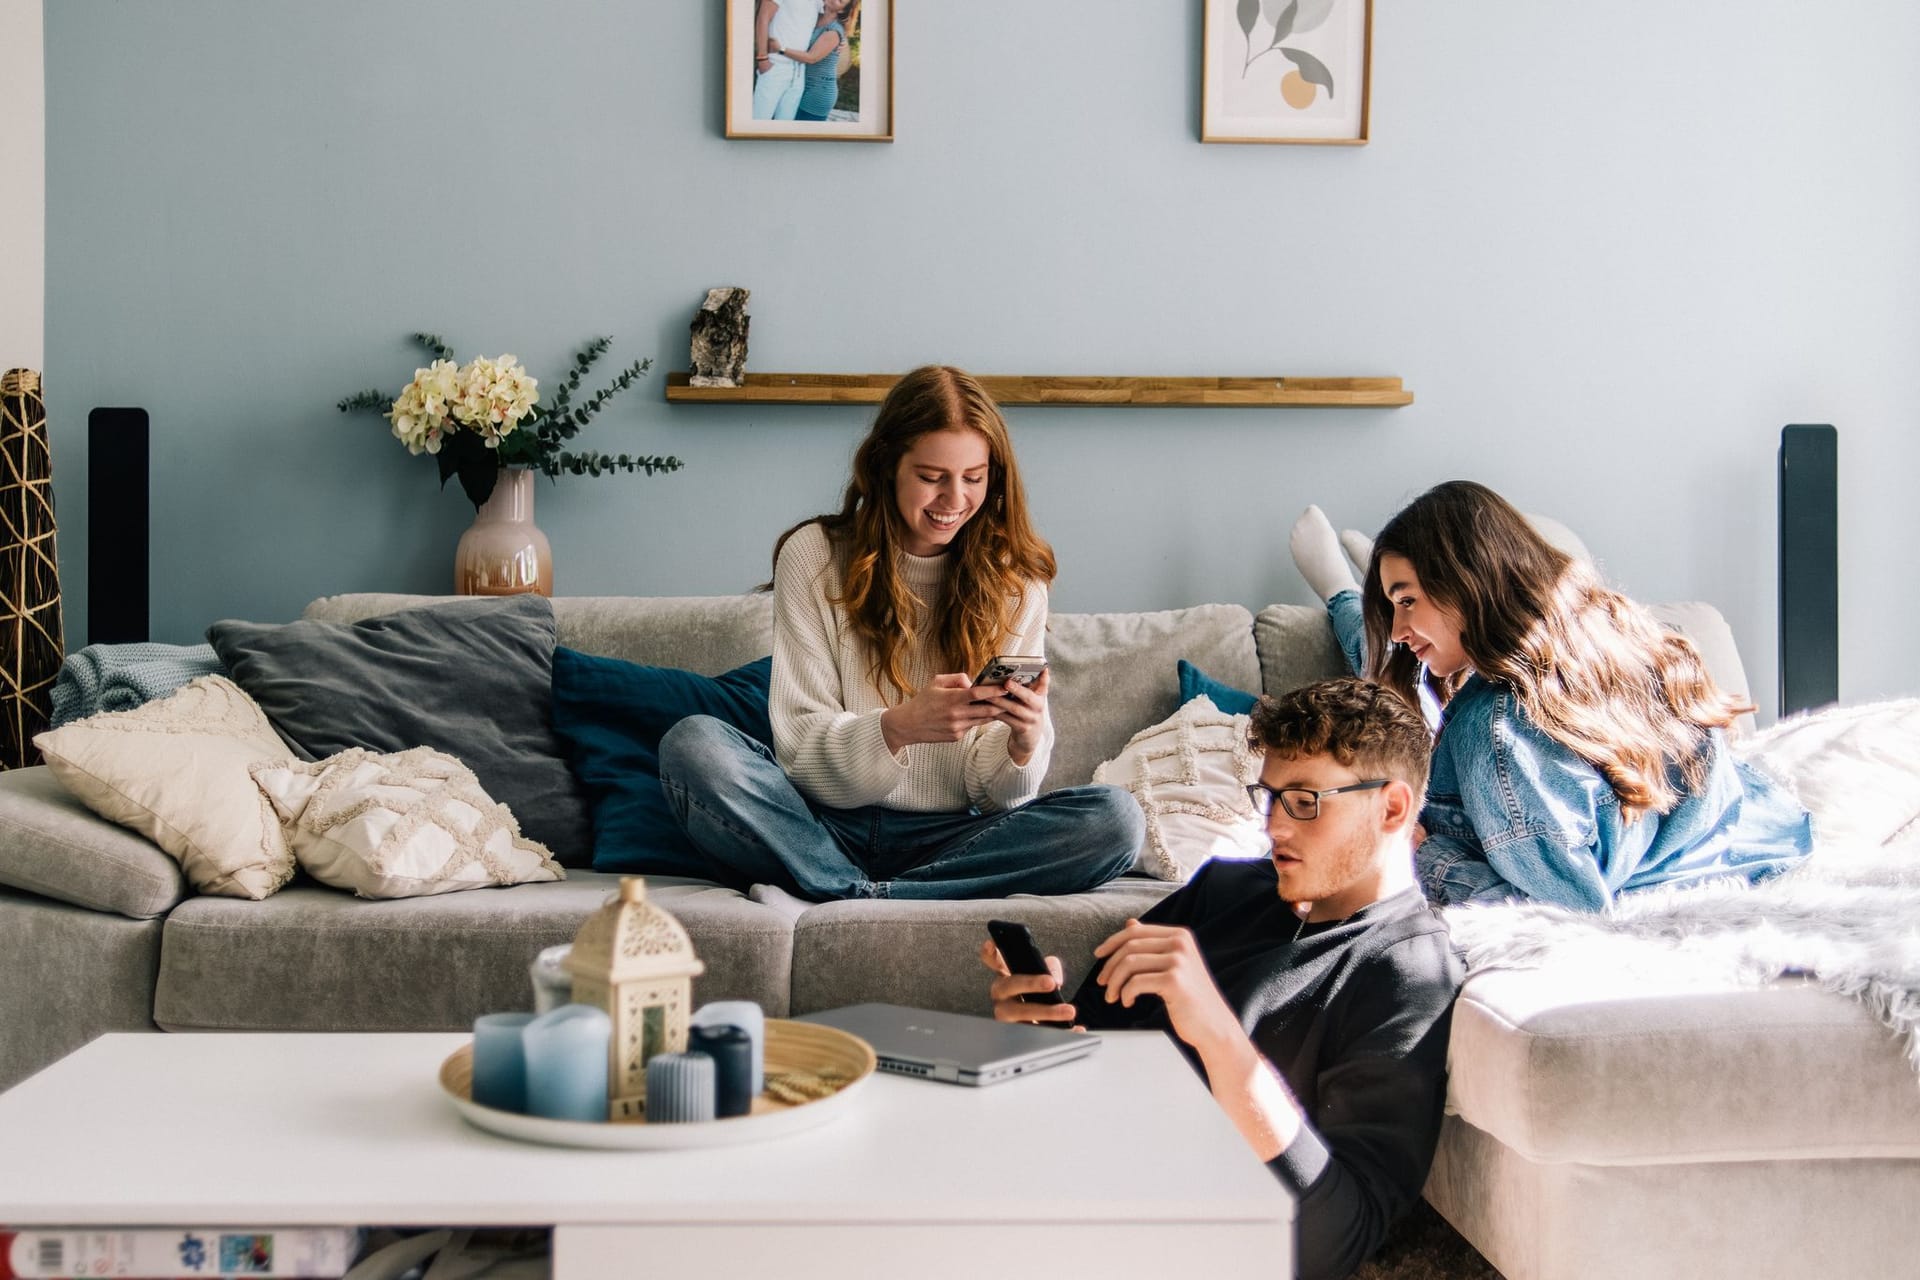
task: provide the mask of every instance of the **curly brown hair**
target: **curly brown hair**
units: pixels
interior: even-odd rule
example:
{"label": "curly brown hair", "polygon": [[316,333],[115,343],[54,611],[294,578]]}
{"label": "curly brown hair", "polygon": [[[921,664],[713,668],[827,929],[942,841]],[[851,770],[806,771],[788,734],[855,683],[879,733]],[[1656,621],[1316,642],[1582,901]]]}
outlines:
{"label": "curly brown hair", "polygon": [[1418,799],[1424,795],[1433,740],[1425,721],[1402,696],[1380,684],[1352,676],[1309,684],[1278,697],[1262,696],[1252,712],[1248,737],[1253,747],[1286,757],[1329,756],[1345,767],[1406,782]]}
{"label": "curly brown hair", "polygon": [[[884,399],[868,434],[857,449],[840,511],[806,520],[782,533],[774,546],[774,564],[787,539],[807,524],[819,522],[833,545],[843,573],[843,592],[830,602],[845,609],[852,628],[874,655],[873,684],[884,695],[883,680],[905,697],[915,692],[906,677],[907,660],[918,635],[927,635],[941,670],[974,672],[999,651],[1011,633],[1028,589],[1050,584],[1056,572],[1054,553],[1032,526],[1007,425],[992,397],[971,374],[950,366],[922,366],[903,376]],[[895,476],[901,460],[923,435],[950,429],[972,430],[986,439],[989,452],[988,487],[982,507],[955,535],[950,553],[954,562],[937,600],[923,602],[907,586],[899,571],[905,528],[895,500]]]}

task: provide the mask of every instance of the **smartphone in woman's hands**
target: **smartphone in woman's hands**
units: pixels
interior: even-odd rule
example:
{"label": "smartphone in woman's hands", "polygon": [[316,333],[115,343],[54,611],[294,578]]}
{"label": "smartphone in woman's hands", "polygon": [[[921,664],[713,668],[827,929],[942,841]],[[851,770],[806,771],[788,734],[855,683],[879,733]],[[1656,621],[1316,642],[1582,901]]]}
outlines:
{"label": "smartphone in woman's hands", "polygon": [[1048,667],[1046,657],[1034,655],[997,655],[988,661],[972,681],[973,685],[1014,683],[1029,686],[1039,679]]}

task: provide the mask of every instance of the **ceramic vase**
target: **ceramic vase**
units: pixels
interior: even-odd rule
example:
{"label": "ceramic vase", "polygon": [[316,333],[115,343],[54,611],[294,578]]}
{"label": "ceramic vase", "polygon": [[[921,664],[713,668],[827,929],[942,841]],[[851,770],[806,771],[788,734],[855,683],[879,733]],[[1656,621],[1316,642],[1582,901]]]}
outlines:
{"label": "ceramic vase", "polygon": [[455,554],[455,593],[463,595],[553,594],[553,569],[549,540],[533,521],[535,471],[517,467],[501,469],[491,496],[478,508],[473,525],[460,537]]}

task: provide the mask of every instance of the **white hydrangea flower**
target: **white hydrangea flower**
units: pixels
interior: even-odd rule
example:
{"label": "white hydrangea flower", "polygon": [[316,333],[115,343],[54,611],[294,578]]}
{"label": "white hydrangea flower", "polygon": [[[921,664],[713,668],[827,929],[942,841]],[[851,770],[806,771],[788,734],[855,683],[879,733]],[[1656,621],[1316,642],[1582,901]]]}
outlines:
{"label": "white hydrangea flower", "polygon": [[512,354],[504,354],[495,361],[484,357],[476,358],[458,372],[457,389],[451,400],[451,413],[454,420],[481,435],[489,448],[495,448],[531,411],[537,399],[538,380],[530,377]]}
{"label": "white hydrangea flower", "polygon": [[458,393],[458,369],[451,361],[436,360],[429,367],[416,370],[413,379],[394,402],[387,415],[395,437],[405,444],[411,454],[439,452],[443,436],[449,425],[449,406]]}

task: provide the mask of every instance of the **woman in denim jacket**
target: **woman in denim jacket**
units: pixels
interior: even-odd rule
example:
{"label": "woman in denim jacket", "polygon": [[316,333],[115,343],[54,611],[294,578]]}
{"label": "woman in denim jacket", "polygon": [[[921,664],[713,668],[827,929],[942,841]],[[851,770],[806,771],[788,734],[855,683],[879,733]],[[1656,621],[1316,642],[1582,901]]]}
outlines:
{"label": "woman in denim jacket", "polygon": [[1585,910],[1605,909],[1619,892],[1722,875],[1757,879],[1788,867],[1808,852],[1812,837],[1807,813],[1776,784],[1730,756],[1725,728],[1751,707],[1714,685],[1694,645],[1539,536],[1518,511],[1485,486],[1457,480],[1434,487],[1393,518],[1375,541],[1364,586],[1353,584],[1325,517],[1312,508],[1295,528],[1294,553],[1310,582],[1323,594],[1349,664],[1438,717],[1434,759],[1416,864],[1427,897],[1439,904],[1524,898]]}

